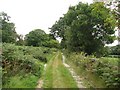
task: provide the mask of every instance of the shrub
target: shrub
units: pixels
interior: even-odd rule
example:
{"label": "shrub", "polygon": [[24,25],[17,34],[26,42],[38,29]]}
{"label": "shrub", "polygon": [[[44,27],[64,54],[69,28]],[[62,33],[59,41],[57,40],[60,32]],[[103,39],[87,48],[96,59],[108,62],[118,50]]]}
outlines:
{"label": "shrub", "polygon": [[44,48],[38,47],[21,46],[17,46],[14,44],[3,43],[2,61],[2,72],[3,70],[2,76],[3,77],[2,80],[3,78],[2,82],[3,86],[7,85],[9,82],[10,78],[15,77],[17,75],[24,76],[28,74],[33,75],[36,77],[40,77],[41,74],[43,69],[43,63],[41,62],[47,62],[46,56],[44,55],[43,54]]}
{"label": "shrub", "polygon": [[81,68],[84,69],[83,71],[85,70],[91,72],[96,75],[97,75],[102,79],[105,81],[107,87],[114,87],[112,88],[119,87],[120,85],[120,75],[118,71],[119,70],[118,65],[119,61],[118,58],[110,58],[106,57],[105,59],[105,57],[101,58],[96,58],[93,56],[87,56],[83,53],[69,53],[69,55],[66,51],[64,54],[66,55],[67,60],[69,60],[75,64],[76,66]]}

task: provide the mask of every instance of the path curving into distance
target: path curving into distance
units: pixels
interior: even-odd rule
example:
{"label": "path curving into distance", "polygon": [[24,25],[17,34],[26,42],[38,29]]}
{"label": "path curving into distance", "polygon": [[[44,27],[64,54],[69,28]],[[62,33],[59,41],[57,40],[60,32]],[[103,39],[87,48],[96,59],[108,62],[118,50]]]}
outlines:
{"label": "path curving into distance", "polygon": [[82,78],[79,77],[69,65],[65,63],[65,57],[62,53],[61,55],[61,52],[57,52],[54,56],[48,63],[44,65],[44,73],[41,79],[39,81],[38,79],[38,84],[36,88],[36,90],[38,90],[40,88],[86,88],[86,87],[82,85],[82,80],[83,82]]}
{"label": "path curving into distance", "polygon": [[47,64],[46,69],[43,71],[45,71],[43,77],[43,84],[42,88],[78,88],[77,85],[76,81],[74,79],[68,69],[63,65],[61,52],[59,51],[57,52],[56,53],[53,57]]}

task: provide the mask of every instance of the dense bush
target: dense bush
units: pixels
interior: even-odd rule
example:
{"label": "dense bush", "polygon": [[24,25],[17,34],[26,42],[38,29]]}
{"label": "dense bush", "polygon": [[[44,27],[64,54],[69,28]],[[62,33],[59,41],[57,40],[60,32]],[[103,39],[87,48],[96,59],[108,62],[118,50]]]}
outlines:
{"label": "dense bush", "polygon": [[104,80],[107,87],[113,87],[115,88],[118,87],[116,88],[120,87],[120,73],[118,72],[119,70],[118,63],[119,65],[119,59],[117,58],[107,58],[109,57],[96,58],[93,56],[87,56],[83,53],[65,53],[67,60],[69,60],[77,66],[82,69],[86,71],[88,71],[94,74],[95,75],[99,76],[102,80]]}
{"label": "dense bush", "polygon": [[[10,82],[11,84],[10,79],[13,77],[23,76],[24,77],[27,75],[31,76],[31,75],[37,78],[39,78],[42,72],[43,68],[43,64],[48,61],[46,57],[50,54],[52,53],[46,48],[42,47],[23,46],[17,46],[14,44],[3,43],[2,54],[2,69],[3,73],[2,74],[3,78],[2,83],[3,83],[3,87],[6,86],[10,86],[5,84],[8,84]],[[48,53],[45,53],[46,52]]]}
{"label": "dense bush", "polygon": [[120,45],[117,45],[110,48],[110,54],[113,55],[119,55],[120,57]]}

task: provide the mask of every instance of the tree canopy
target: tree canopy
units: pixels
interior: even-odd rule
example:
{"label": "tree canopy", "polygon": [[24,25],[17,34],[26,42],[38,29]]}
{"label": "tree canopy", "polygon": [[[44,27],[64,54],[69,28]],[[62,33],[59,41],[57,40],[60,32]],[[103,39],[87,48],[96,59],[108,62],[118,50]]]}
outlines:
{"label": "tree canopy", "polygon": [[9,20],[10,18],[6,13],[2,12],[0,14],[0,32],[2,32],[2,42],[11,43],[15,43],[17,38],[17,34],[15,30],[15,24],[9,21],[11,20]]}
{"label": "tree canopy", "polygon": [[34,30],[30,32],[28,32],[30,33],[25,36],[25,40],[27,45],[37,46],[41,46],[43,42],[45,39],[45,32],[43,30],[39,29],[36,29]]}
{"label": "tree canopy", "polygon": [[58,40],[57,42],[56,39],[52,36],[54,35],[48,34],[46,34],[43,30],[39,29],[36,29],[34,30],[30,32],[28,32],[30,33],[25,36],[26,45],[31,46],[31,45],[34,46],[42,46],[49,47],[53,47],[57,48],[59,44]]}
{"label": "tree canopy", "polygon": [[52,34],[56,37],[60,37],[62,38],[61,45],[63,45],[63,47],[68,49],[71,51],[82,51],[88,54],[92,54],[97,52],[101,52],[101,51],[106,43],[108,44],[113,42],[114,41],[114,37],[115,19],[114,15],[111,13],[110,9],[106,8],[102,2],[98,2],[91,4],[90,5],[86,4],[80,2],[78,5],[69,7],[68,13],[64,14],[64,17],[61,17],[51,28],[51,34]]}

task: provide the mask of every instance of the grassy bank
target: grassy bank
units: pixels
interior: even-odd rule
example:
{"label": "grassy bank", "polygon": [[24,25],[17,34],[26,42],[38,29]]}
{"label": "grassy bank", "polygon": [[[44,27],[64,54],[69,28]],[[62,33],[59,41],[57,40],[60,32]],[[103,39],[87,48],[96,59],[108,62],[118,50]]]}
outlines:
{"label": "grassy bank", "polygon": [[72,62],[67,60],[66,62],[72,67],[77,74],[78,75],[82,78],[83,82],[83,85],[88,88],[94,88],[92,87],[97,88],[105,88],[106,87],[104,81],[100,79],[97,75],[95,75],[92,73],[83,69],[84,68],[79,68],[81,67],[77,66]]}
{"label": "grassy bank", "polygon": [[82,78],[83,76],[84,83],[86,87],[97,88],[103,88],[107,87],[112,88],[118,88],[119,86],[119,84],[120,80],[118,76],[119,75],[118,68],[119,70],[118,65],[119,59],[117,58],[110,58],[104,57],[100,58],[96,58],[93,56],[85,56],[85,54],[83,53],[70,53],[68,54],[67,52],[63,54],[67,55],[66,56],[67,63],[71,65],[73,67],[77,74],[81,76]]}

